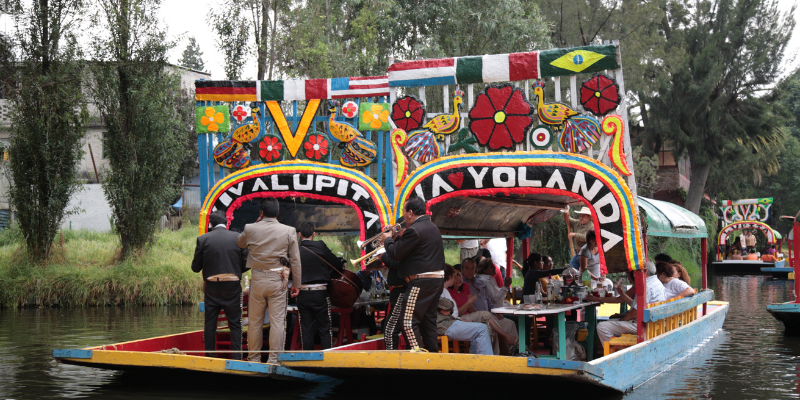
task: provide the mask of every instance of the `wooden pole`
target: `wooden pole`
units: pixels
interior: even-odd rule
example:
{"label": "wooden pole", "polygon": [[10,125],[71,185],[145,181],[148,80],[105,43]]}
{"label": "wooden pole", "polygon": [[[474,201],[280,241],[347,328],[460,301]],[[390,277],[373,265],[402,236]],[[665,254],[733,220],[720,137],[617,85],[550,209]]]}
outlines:
{"label": "wooden pole", "polygon": [[506,254],[506,278],[510,278],[512,277],[514,249],[514,239],[515,238],[511,237],[506,240],[507,249]]}
{"label": "wooden pole", "polygon": [[[701,260],[702,282],[702,289],[707,289],[707,238],[701,238]],[[702,313],[705,317],[707,310],[707,304],[703,303]]]}
{"label": "wooden pole", "polygon": [[647,304],[646,293],[646,282],[647,274],[646,269],[634,271],[635,279],[635,290],[637,298],[636,306],[637,320],[637,344],[647,340],[646,335],[644,321],[644,310]]}
{"label": "wooden pole", "polygon": [[573,239],[569,237],[570,232],[571,234],[570,221],[569,206],[567,206],[564,213],[564,217],[567,229],[568,238],[571,257],[574,258],[575,254],[574,244],[573,243]]}
{"label": "wooden pole", "polygon": [[95,161],[93,154],[92,148],[90,143],[87,143],[88,145],[93,166],[97,182],[97,183],[101,183],[99,181],[99,177],[96,166]]}

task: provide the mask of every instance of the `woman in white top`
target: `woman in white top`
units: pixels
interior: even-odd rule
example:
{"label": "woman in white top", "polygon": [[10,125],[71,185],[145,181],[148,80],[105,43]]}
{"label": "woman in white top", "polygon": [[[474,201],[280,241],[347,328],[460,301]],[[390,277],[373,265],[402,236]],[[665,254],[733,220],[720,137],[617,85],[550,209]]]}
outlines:
{"label": "woman in white top", "polygon": [[657,272],[657,276],[664,286],[667,301],[668,300],[679,296],[686,297],[693,296],[695,293],[694,289],[689,286],[689,284],[680,279],[674,277],[676,271],[676,265],[661,262],[656,266]]}
{"label": "woman in white top", "polygon": [[586,232],[586,243],[579,251],[580,272],[581,276],[585,270],[588,269],[591,275],[592,280],[600,282],[605,281],[601,274],[601,268],[599,258],[599,251],[594,229]]}

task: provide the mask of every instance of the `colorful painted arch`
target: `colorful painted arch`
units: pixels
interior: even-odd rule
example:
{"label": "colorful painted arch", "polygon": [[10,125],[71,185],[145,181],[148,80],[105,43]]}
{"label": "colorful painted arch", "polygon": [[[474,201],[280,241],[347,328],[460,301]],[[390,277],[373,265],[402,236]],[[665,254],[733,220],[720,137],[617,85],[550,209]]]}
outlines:
{"label": "colorful painted arch", "polygon": [[768,225],[759,221],[754,221],[745,221],[735,222],[724,227],[720,232],[718,236],[718,245],[724,245],[727,243],[727,239],[733,232],[745,229],[759,229],[765,234],[768,243],[773,244],[777,243],[778,238],[780,238],[780,234]]}
{"label": "colorful painted arch", "polygon": [[394,209],[399,214],[403,204],[412,196],[422,197],[426,202],[428,211],[437,203],[456,197],[507,195],[531,195],[566,196],[586,204],[592,212],[602,261],[610,272],[641,269],[645,266],[645,257],[638,213],[634,205],[633,197],[624,179],[615,171],[596,160],[576,154],[533,151],[451,156],[440,158],[419,168],[406,178],[395,202]]}
{"label": "colorful painted arch", "polygon": [[[212,211],[221,210],[226,211],[229,227],[233,219],[233,213],[245,201],[264,198],[294,199],[294,210],[301,206],[303,199],[309,199],[324,204],[335,204],[348,206],[354,210],[357,217],[361,239],[377,235],[383,226],[393,225],[394,220],[390,204],[381,187],[371,178],[359,171],[325,163],[295,160],[254,166],[234,173],[217,182],[205,199],[200,212],[199,231],[201,235],[207,232],[209,215]],[[309,216],[319,215],[325,209],[312,207]]]}

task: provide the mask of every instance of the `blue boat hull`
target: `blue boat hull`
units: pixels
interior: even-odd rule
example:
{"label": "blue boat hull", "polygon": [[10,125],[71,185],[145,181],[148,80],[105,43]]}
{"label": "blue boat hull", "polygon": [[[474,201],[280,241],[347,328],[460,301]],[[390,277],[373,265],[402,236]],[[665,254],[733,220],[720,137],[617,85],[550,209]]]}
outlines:
{"label": "blue boat hull", "polygon": [[762,271],[763,268],[784,267],[784,261],[770,262],[766,262],[758,260],[725,260],[721,261],[712,261],[710,264],[715,274],[754,275],[765,275],[770,273]]}
{"label": "blue boat hull", "polygon": [[[778,279],[787,279],[789,273],[793,272],[793,268],[789,267],[779,267],[765,267],[761,268],[761,271],[769,274]],[[783,261],[780,262],[783,263]]]}
{"label": "blue boat hull", "polygon": [[767,310],[773,317],[782,322],[787,333],[800,333],[800,304],[791,302],[768,305]]}

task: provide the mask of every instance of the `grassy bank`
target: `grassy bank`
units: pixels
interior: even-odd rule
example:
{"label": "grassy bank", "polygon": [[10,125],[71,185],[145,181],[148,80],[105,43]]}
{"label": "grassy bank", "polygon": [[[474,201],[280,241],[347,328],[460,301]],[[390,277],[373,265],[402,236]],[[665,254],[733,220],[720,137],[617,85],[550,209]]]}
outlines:
{"label": "grassy bank", "polygon": [[202,278],[191,271],[190,266],[196,239],[196,230],[191,226],[178,231],[165,231],[158,233],[156,241],[145,254],[120,262],[115,262],[115,255],[119,248],[119,240],[114,234],[85,231],[65,231],[59,236],[50,261],[46,264],[37,264],[29,261],[22,246],[22,239],[13,228],[0,233],[0,307],[16,307],[28,305],[76,307],[100,305],[159,305],[198,302],[202,297]]}

